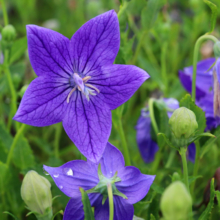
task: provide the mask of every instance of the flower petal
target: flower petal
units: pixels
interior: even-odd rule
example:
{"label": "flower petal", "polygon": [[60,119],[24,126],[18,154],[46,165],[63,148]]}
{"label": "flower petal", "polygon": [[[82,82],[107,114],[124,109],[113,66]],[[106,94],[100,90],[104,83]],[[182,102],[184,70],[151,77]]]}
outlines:
{"label": "flower petal", "polygon": [[146,116],[143,116],[141,115],[137,123],[136,129],[137,131],[136,138],[139,149],[140,152],[142,157],[145,162],[145,163],[149,163],[153,161],[155,157],[155,155],[159,148],[156,142],[152,140],[151,135],[151,120],[149,116],[149,111]]}
{"label": "flower petal", "polygon": [[114,183],[119,191],[127,196],[128,199],[126,201],[129,203],[133,204],[139,201],[145,197],[149,190],[151,185],[153,182],[155,178],[155,176],[142,174],[136,167],[129,166],[123,168],[118,171],[118,177],[122,178],[121,179],[121,182]]}
{"label": "flower petal", "polygon": [[69,104],[69,107],[63,121],[63,125],[66,132],[70,138],[74,143],[82,154],[86,157],[93,162],[98,162],[102,155],[111,132],[111,123],[112,125],[111,116],[111,112],[106,104],[101,102],[97,98],[97,96],[93,96],[89,102],[86,98],[81,92],[77,91],[71,96],[71,100]]}
{"label": "flower petal", "polygon": [[94,164],[88,163],[86,161],[80,160],[76,160],[74,161],[70,161],[59,167],[51,167],[44,165],[43,167],[46,172],[48,172],[53,179],[56,184],[60,189],[63,193],[70,197],[75,198],[76,198],[81,195],[79,188],[80,187],[81,187],[85,190],[91,189],[92,188],[97,185],[99,180],[98,175],[98,166]]}
{"label": "flower petal", "polygon": [[64,214],[63,220],[72,220],[70,219],[84,220],[84,215],[83,204],[81,200],[81,197],[77,197],[79,198],[71,198],[68,203],[65,209]]}
{"label": "flower petal", "polygon": [[193,143],[192,143],[188,146],[187,153],[187,159],[193,163],[195,162],[196,150],[195,144]]}
{"label": "flower petal", "polygon": [[141,85],[145,80],[149,78],[149,75],[143,70],[135,66],[129,65],[107,65],[109,66],[104,66],[99,74],[96,74],[92,75],[92,77],[89,81],[90,84],[92,84],[100,90],[100,94],[96,95],[102,100],[107,103],[110,108],[110,109],[114,109],[121,105],[129,99]]}
{"label": "flower petal", "polygon": [[53,77],[60,77],[69,78],[69,76],[73,71],[73,67],[69,51],[70,40],[64,36],[57,32],[52,30],[34,25],[27,25],[27,29],[28,49],[30,61],[33,68],[35,72],[38,76],[43,75],[49,75]]}
{"label": "flower petal", "polygon": [[119,170],[119,169],[124,167],[125,165],[124,159],[122,154],[118,149],[108,142],[106,146],[105,150],[102,157],[100,161],[101,165],[101,169],[104,176],[105,175],[107,178],[111,178],[113,175],[114,177],[115,172]]}
{"label": "flower petal", "polygon": [[95,17],[86,23],[75,33],[71,39],[71,55],[74,61],[74,69],[86,75],[94,70],[99,69],[103,65],[112,64],[118,52],[120,43],[119,23],[118,21],[117,14],[112,10]]}
{"label": "flower petal", "polygon": [[[211,88],[213,84],[212,79],[212,74],[213,68],[209,69],[215,61],[215,58],[208,58],[210,59],[203,60],[197,63],[197,70],[196,89],[196,95],[197,99],[204,96],[208,93],[210,93],[210,88]],[[179,71],[179,74],[180,80],[186,90],[191,93],[192,82],[193,68],[191,65],[190,67],[186,67],[183,71]]]}
{"label": "flower petal", "polygon": [[[133,219],[134,211],[133,205],[128,203],[126,200],[121,197],[117,196],[114,196],[114,220],[131,220]],[[108,198],[103,206],[101,203],[101,200],[99,206],[98,203],[95,207],[95,219],[98,220],[108,220],[109,218],[109,203]]]}
{"label": "flower petal", "polygon": [[47,126],[62,121],[67,105],[66,101],[68,94],[71,89],[64,81],[46,77],[40,76],[32,81],[24,95],[22,99],[21,103],[17,112],[13,119],[20,122],[34,126]]}

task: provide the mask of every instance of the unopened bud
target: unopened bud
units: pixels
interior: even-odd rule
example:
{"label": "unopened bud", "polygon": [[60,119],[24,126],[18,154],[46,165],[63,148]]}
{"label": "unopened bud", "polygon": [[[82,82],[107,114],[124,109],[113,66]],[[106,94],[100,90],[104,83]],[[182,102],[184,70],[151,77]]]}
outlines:
{"label": "unopened bud", "polygon": [[161,210],[163,214],[164,220],[187,220],[189,217],[191,212],[190,212],[192,205],[192,200],[190,195],[185,186],[182,182],[178,181],[176,181],[171,184],[171,185],[167,187],[162,196],[160,204]]}
{"label": "unopened bud", "polygon": [[194,112],[184,107],[182,107],[177,109],[176,109],[169,120],[169,124],[171,127],[171,129],[176,138],[183,138],[187,139],[193,135],[198,127],[198,124],[196,120],[196,116],[195,116]]}
{"label": "unopened bud", "polygon": [[52,209],[52,196],[50,188],[51,188],[51,184],[50,183],[47,179],[40,175],[36,172],[32,170],[25,175],[21,188],[21,196],[30,211],[40,215],[44,215],[48,210],[48,209]]}
{"label": "unopened bud", "polygon": [[215,57],[218,58],[220,57],[220,41],[217,41],[214,45],[214,47],[213,48]]}
{"label": "unopened bud", "polygon": [[15,29],[12,25],[9,25],[5,26],[2,30],[1,35],[2,33],[2,40],[9,42],[13,41],[15,39],[16,33]]}

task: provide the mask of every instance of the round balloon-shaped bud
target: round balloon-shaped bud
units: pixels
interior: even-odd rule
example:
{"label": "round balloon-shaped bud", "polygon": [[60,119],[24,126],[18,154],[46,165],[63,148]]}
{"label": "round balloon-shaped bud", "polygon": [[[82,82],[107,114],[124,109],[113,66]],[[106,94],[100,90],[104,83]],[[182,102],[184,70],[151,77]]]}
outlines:
{"label": "round balloon-shaped bud", "polygon": [[2,33],[2,40],[10,42],[14,40],[16,36],[16,32],[14,27],[12,25],[9,25],[5,26],[2,30],[1,35]]}
{"label": "round balloon-shaped bud", "polygon": [[51,184],[50,183],[47,179],[40,175],[36,172],[32,170],[25,175],[25,176],[22,183],[21,190],[21,196],[30,211],[34,212],[36,214],[43,215],[49,210],[47,209],[52,209],[52,196],[50,188],[51,188]]}
{"label": "round balloon-shaped bud", "polygon": [[169,124],[174,135],[177,139],[183,138],[187,139],[193,135],[198,127],[198,124],[196,120],[196,116],[195,116],[194,112],[184,107],[182,107],[175,110],[169,120]]}
{"label": "round balloon-shaped bud", "polygon": [[160,204],[161,210],[163,214],[163,219],[166,220],[185,220],[189,219],[191,211],[192,203],[192,199],[184,184],[180,181],[176,181],[167,187],[162,196]]}

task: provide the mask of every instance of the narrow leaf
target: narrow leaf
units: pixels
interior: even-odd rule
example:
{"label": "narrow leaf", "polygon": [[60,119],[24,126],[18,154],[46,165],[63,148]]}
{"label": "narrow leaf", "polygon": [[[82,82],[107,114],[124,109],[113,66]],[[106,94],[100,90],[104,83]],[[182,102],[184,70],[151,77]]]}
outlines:
{"label": "narrow leaf", "polygon": [[199,220],[205,220],[209,219],[211,212],[212,209],[214,204],[215,191],[214,186],[214,178],[212,178],[210,185],[210,200],[208,205],[205,210],[199,218]]}
{"label": "narrow leaf", "polygon": [[204,2],[205,3],[209,6],[212,12],[211,19],[211,27],[209,32],[207,33],[209,34],[213,32],[215,27],[217,17],[218,11],[218,10],[217,6],[208,0],[203,0]]}
{"label": "narrow leaf", "polygon": [[7,211],[6,211],[2,213],[7,214],[11,216],[16,220],[20,220],[18,218],[11,213]]}
{"label": "narrow leaf", "polygon": [[90,202],[90,201],[87,194],[83,189],[84,188],[80,188],[81,196],[82,194],[82,199],[84,214],[85,217],[84,220],[95,220],[93,210],[92,212],[92,208]]}

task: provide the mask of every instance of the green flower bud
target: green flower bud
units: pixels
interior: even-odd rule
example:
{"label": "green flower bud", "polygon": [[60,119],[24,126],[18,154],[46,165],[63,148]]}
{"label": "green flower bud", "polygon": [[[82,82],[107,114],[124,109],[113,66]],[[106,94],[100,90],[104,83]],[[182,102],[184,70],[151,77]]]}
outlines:
{"label": "green flower bud", "polygon": [[182,107],[175,110],[169,120],[169,124],[171,127],[171,129],[176,138],[181,139],[179,138],[183,138],[187,139],[193,135],[198,127],[198,126],[194,112],[184,107]]}
{"label": "green flower bud", "polygon": [[180,181],[176,181],[167,187],[162,196],[160,204],[161,210],[163,214],[164,220],[188,220],[189,216],[190,216],[190,212],[192,205],[192,199],[184,184]]}
{"label": "green flower bud", "polygon": [[214,45],[214,47],[213,48],[215,57],[218,58],[220,57],[220,41],[217,41]]}
{"label": "green flower bud", "polygon": [[2,33],[2,40],[10,42],[14,40],[16,35],[16,33],[15,29],[12,25],[9,25],[5,26],[2,30],[1,35]]}
{"label": "green flower bud", "polygon": [[48,213],[48,209],[52,210],[52,196],[50,188],[51,188],[51,184],[50,183],[47,179],[40,175],[36,172],[32,170],[25,175],[25,176],[22,183],[21,190],[21,196],[24,201],[29,209],[37,215],[44,215],[47,211]]}

